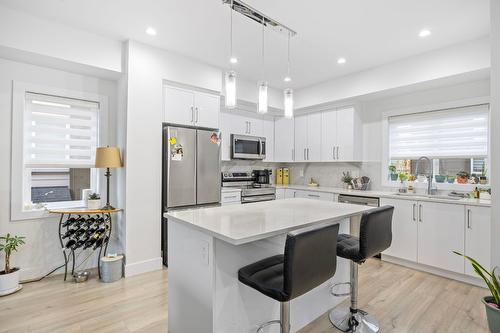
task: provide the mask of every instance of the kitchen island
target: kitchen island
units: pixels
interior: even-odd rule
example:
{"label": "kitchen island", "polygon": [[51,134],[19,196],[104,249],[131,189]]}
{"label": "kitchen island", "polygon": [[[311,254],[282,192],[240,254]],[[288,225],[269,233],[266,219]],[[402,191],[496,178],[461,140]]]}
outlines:
{"label": "kitchen island", "polygon": [[[279,318],[279,303],[238,282],[238,270],[244,266],[270,256],[283,253],[287,232],[312,225],[340,223],[340,233],[349,233],[349,218],[369,209],[368,207],[339,203],[296,198],[289,199],[230,206],[205,208],[171,212],[164,214],[168,220],[169,286],[168,296],[169,310],[168,319],[169,333],[198,332],[214,332],[220,333],[255,332],[260,323]],[[304,295],[291,301],[291,332],[297,331],[345,299],[332,296],[329,291],[335,282],[345,282],[349,280],[349,262],[339,257],[337,264],[337,272],[333,278]]]}

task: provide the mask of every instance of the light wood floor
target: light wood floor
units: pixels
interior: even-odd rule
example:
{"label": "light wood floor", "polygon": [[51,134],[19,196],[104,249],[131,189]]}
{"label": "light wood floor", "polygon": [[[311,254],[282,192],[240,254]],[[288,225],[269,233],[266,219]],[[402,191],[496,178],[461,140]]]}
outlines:
{"label": "light wood floor", "polygon": [[[167,269],[129,278],[110,284],[99,283],[95,278],[85,283],[62,282],[61,276],[51,277],[36,283],[27,284],[21,292],[7,297],[0,297],[0,332],[45,332],[49,333],[93,332],[157,332],[166,333],[168,317],[167,312]],[[485,313],[479,298],[487,294],[487,290],[394,265],[376,260],[371,260],[360,267],[360,307],[375,315],[381,322],[381,332],[402,333],[407,332],[430,333],[436,332],[471,333],[487,332]],[[324,315],[301,331],[301,333],[314,333],[337,332]]]}

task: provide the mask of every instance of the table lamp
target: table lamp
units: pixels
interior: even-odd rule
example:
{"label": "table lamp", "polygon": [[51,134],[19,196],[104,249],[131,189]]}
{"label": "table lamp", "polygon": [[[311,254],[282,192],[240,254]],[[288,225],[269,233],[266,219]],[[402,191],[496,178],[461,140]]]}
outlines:
{"label": "table lamp", "polygon": [[111,147],[98,147],[96,151],[95,166],[97,168],[107,168],[105,175],[107,179],[106,195],[106,205],[101,209],[106,210],[112,210],[115,208],[110,205],[109,198],[109,190],[110,178],[111,174],[110,172],[110,168],[118,168],[122,167],[122,163],[121,158],[120,151],[118,147]]}

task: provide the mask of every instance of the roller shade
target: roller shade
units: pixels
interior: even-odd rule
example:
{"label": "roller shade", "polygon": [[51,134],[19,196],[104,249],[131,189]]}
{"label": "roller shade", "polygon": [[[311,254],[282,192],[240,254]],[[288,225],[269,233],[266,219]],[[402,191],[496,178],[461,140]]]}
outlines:
{"label": "roller shade", "polygon": [[24,159],[25,167],[32,168],[62,167],[71,168],[82,168],[93,167],[95,162],[95,151],[97,146],[98,130],[98,121],[99,103],[67,98],[64,98],[33,93],[26,93],[24,121]]}
{"label": "roller shade", "polygon": [[402,159],[414,159],[424,156],[432,158],[478,158],[487,157],[488,153],[489,127],[489,105],[474,106],[414,114],[389,117],[389,156],[391,160]]}

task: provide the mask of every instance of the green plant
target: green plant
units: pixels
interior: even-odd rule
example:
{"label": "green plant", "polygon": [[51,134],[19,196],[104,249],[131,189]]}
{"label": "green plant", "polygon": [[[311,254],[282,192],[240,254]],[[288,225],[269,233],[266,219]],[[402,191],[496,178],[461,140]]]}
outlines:
{"label": "green plant", "polygon": [[398,177],[401,182],[402,182],[406,181],[409,177],[410,176],[406,173],[399,173]]}
{"label": "green plant", "polygon": [[90,195],[89,193],[88,199],[91,200],[98,200],[100,199],[100,195],[96,193],[91,193]]}
{"label": "green plant", "polygon": [[351,184],[351,183],[353,179],[353,178],[350,173],[349,171],[345,171],[347,172],[343,172],[343,175],[341,179],[343,183],[347,184]]}
{"label": "green plant", "polygon": [[395,165],[389,165],[388,170],[389,168],[390,173],[394,174],[394,172],[395,174],[397,170]]}
{"label": "green plant", "polygon": [[461,171],[457,173],[456,176],[460,178],[469,178],[470,176],[470,174],[466,171]]}
{"label": "green plant", "polygon": [[17,251],[18,247],[26,243],[24,241],[25,237],[19,236],[11,236],[8,232],[6,236],[1,236],[0,239],[0,252],[3,251],[5,252],[5,264],[4,273],[7,274],[11,272],[10,263],[10,257],[13,252]]}
{"label": "green plant", "polygon": [[456,251],[452,252],[456,254],[462,256],[468,260],[471,264],[473,268],[477,275],[481,277],[485,282],[489,289],[492,295],[494,304],[489,304],[493,306],[500,309],[500,275],[496,275],[496,270],[498,267],[493,268],[491,271],[486,270],[482,265],[472,258],[461,253]]}

